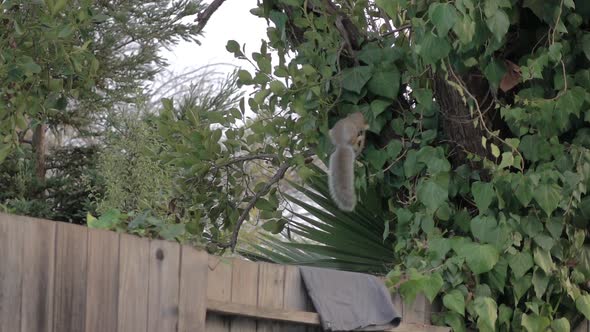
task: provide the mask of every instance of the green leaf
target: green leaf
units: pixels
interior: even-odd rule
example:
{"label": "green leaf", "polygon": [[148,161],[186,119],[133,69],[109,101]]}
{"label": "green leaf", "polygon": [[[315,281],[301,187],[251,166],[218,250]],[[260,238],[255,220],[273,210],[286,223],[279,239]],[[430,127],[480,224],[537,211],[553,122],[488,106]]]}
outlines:
{"label": "green leaf", "polygon": [[469,16],[465,15],[462,19],[458,20],[453,27],[453,30],[458,37],[460,42],[465,45],[471,43],[475,34],[476,24]]}
{"label": "green leaf", "polygon": [[432,303],[438,294],[438,293],[444,284],[444,282],[442,276],[438,273],[433,273],[430,277],[425,280],[423,287],[423,292],[427,299]]}
{"label": "green leaf", "polygon": [[522,326],[526,328],[527,331],[531,332],[535,332],[544,331],[550,326],[550,322],[549,318],[535,314],[528,315],[523,313],[521,322]]}
{"label": "green leaf", "polygon": [[491,183],[478,182],[474,182],[471,187],[471,190],[476,204],[480,213],[487,211],[495,195],[494,189]]}
{"label": "green leaf", "polygon": [[503,10],[497,9],[491,17],[486,18],[486,23],[489,29],[495,37],[497,41],[501,41],[503,37],[508,31],[510,23],[508,16]]}
{"label": "green leaf", "polygon": [[555,270],[555,265],[553,261],[549,252],[545,251],[540,248],[535,248],[534,251],[534,260],[537,266],[538,266],[548,275],[552,274],[550,273]]}
{"label": "green leaf", "polygon": [[372,101],[370,107],[373,114],[376,117],[387,109],[391,104],[391,102],[380,99],[375,99],[377,100]]}
{"label": "green leaf", "polygon": [[586,319],[590,320],[590,297],[589,293],[584,295],[580,295],[576,300],[576,308],[584,315]]}
{"label": "green leaf", "polygon": [[424,204],[430,211],[435,211],[442,203],[446,201],[448,197],[448,193],[449,179],[448,173],[440,173],[439,175],[423,181],[418,185],[417,190],[417,194],[418,200]]}
{"label": "green leaf", "polygon": [[493,87],[498,87],[500,82],[506,73],[506,69],[505,68],[498,60],[494,59],[486,66],[485,70],[484,68],[484,73],[487,79]]}
{"label": "green leaf", "polygon": [[452,290],[443,297],[443,305],[447,308],[458,313],[463,316],[465,316],[465,299],[463,293],[458,290]]}
{"label": "green leaf", "polygon": [[550,216],[553,211],[558,207],[561,197],[561,188],[555,184],[541,184],[533,191],[533,196],[535,200],[547,215]]}
{"label": "green leaf", "polygon": [[474,274],[480,274],[488,272],[494,268],[499,259],[499,254],[496,248],[488,244],[483,244],[483,245],[470,242],[465,243],[458,243],[454,249],[460,256],[465,258],[467,264]]}
{"label": "green leaf", "polygon": [[516,278],[519,278],[525,275],[528,270],[533,267],[534,263],[531,253],[527,251],[523,251],[518,253],[514,255],[510,255],[508,258],[508,263]]}
{"label": "green leaf", "polygon": [[582,38],[581,41],[581,43],[582,49],[587,59],[590,60],[590,33],[585,33]]}
{"label": "green leaf", "polygon": [[451,49],[451,46],[446,38],[437,37],[432,33],[426,33],[423,39],[415,46],[417,52],[424,60],[425,64],[433,64],[437,62],[448,55]]}
{"label": "green leaf", "polygon": [[272,93],[276,94],[277,95],[281,95],[286,89],[285,85],[281,82],[277,80],[276,80],[269,82],[269,87]]}
{"label": "green leaf", "polygon": [[480,331],[495,331],[495,324],[498,316],[497,309],[497,305],[495,301],[491,298],[487,297],[477,297],[474,301],[474,309],[478,316],[477,325]]}
{"label": "green leaf", "polygon": [[448,3],[441,3],[435,2],[430,5],[429,9],[428,14],[431,20],[436,27],[439,37],[445,37],[458,19],[458,13],[456,9],[452,4]]}
{"label": "green leaf", "polygon": [[172,240],[177,239],[177,238],[185,233],[185,225],[183,224],[164,224],[164,225],[160,231],[159,234],[161,237],[167,240]]}
{"label": "green leaf", "polygon": [[372,76],[368,83],[368,90],[373,93],[379,96],[387,97],[393,100],[396,99],[399,92],[400,80],[400,74],[397,68],[394,67],[388,70],[379,70],[375,73]]}
{"label": "green leaf", "polygon": [[570,332],[571,328],[568,318],[563,317],[552,321],[551,325],[551,329],[555,332]]}
{"label": "green leaf", "polygon": [[344,89],[358,93],[362,93],[360,92],[365,85],[372,77],[372,71],[371,67],[367,66],[356,66],[358,67],[347,68],[342,71],[342,85]]}
{"label": "green leaf", "polygon": [[376,0],[375,2],[377,6],[381,9],[385,11],[385,12],[391,19],[395,19],[397,17],[397,13],[402,9],[406,8],[407,4],[407,0]]}
{"label": "green leaf", "polygon": [[536,296],[541,299],[543,295],[544,295],[547,288],[549,282],[549,278],[542,270],[537,268],[533,273],[532,282]]}

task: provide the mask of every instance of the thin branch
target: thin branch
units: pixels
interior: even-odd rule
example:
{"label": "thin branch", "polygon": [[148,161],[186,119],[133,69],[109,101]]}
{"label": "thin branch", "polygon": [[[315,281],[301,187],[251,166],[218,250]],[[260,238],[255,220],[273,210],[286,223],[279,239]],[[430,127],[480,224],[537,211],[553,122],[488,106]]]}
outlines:
{"label": "thin branch", "polygon": [[226,0],[214,0],[208,7],[198,14],[196,20],[195,18],[195,22],[198,22],[197,27],[197,33],[201,33],[210,18],[225,1]]}
{"label": "thin branch", "polygon": [[252,197],[249,202],[245,209],[239,217],[234,228],[231,239],[229,243],[218,243],[217,245],[221,248],[231,248],[232,252],[235,251],[236,246],[240,229],[242,225],[249,215],[250,211],[255,205],[258,199],[268,193],[273,185],[279,182],[283,178],[290,166],[289,163],[283,163],[279,168],[275,174],[265,185],[265,186]]}
{"label": "thin branch", "polygon": [[247,155],[234,158],[228,161],[214,166],[218,168],[245,161],[256,160],[258,159],[263,160],[271,160],[278,159],[279,156],[276,154],[258,154],[254,155]]}

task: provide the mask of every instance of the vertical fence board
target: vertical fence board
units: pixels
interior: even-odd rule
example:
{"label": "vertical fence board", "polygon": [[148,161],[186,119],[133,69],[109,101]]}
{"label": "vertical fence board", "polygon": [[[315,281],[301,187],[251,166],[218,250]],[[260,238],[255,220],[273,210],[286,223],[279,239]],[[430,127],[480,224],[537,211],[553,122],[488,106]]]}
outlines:
{"label": "vertical fence board", "polygon": [[21,277],[23,269],[22,263],[23,255],[23,234],[24,222],[22,218],[0,214],[0,332],[20,331],[21,293],[22,282]]}
{"label": "vertical fence board", "polygon": [[[305,311],[308,310],[308,301],[310,300],[307,295],[299,269],[295,266],[286,266],[285,269],[284,292],[284,301],[283,305],[284,309],[289,310]],[[308,330],[308,327],[301,325],[290,324],[282,330],[289,332],[304,332]]]}
{"label": "vertical fence board", "polygon": [[[283,308],[284,293],[283,295],[284,287],[285,267],[281,265],[265,263],[259,263],[259,276],[258,299],[258,306],[266,308]],[[270,332],[283,330],[281,324],[274,322],[264,322],[260,321],[258,324],[258,331],[266,331]]]}
{"label": "vertical fence board", "polygon": [[[231,302],[235,303],[251,305],[257,306],[258,286],[258,264],[240,259],[234,259],[232,266],[231,297]],[[231,323],[231,332],[255,332],[257,328],[256,320],[248,318],[233,317]]]}
{"label": "vertical fence board", "polygon": [[186,332],[205,331],[205,321],[207,305],[207,291],[206,293],[208,278],[208,254],[204,251],[195,249],[184,245],[181,249],[181,261],[179,307],[179,332]]}
{"label": "vertical fence board", "polygon": [[55,332],[64,331],[83,331],[85,327],[86,297],[87,267],[87,253],[88,229],[85,227],[63,223],[58,223],[56,234],[56,251],[55,264],[54,317],[53,321]]}
{"label": "vertical fence board", "polygon": [[178,324],[179,277],[180,259],[180,246],[176,243],[156,240],[150,242],[149,275],[149,292],[148,327],[148,332],[155,332],[176,331]]}
{"label": "vertical fence board", "polygon": [[119,234],[112,232],[90,229],[88,236],[88,266],[86,302],[86,332],[93,332],[116,331],[118,323],[117,317],[118,311],[118,288],[119,284],[118,280],[119,273],[118,269],[119,251]]}
{"label": "vertical fence board", "polygon": [[[220,301],[230,302],[231,298],[232,268],[231,260],[213,256],[209,256],[208,270],[209,268],[208,278],[207,297],[210,299]],[[207,312],[206,322],[207,332],[227,332],[230,328],[230,319],[225,317]]]}
{"label": "vertical fence board", "polygon": [[147,331],[148,290],[149,256],[149,243],[147,240],[134,236],[122,234],[120,239],[119,270],[118,318],[118,331],[122,332],[127,331],[132,331],[143,332]]}
{"label": "vertical fence board", "polygon": [[53,303],[55,255],[55,241],[56,223],[28,218],[24,223],[24,233],[26,236],[26,242],[23,249],[22,302],[21,317],[21,331],[26,332],[30,331],[41,332],[47,332],[52,331],[53,325]]}
{"label": "vertical fence board", "polygon": [[427,299],[423,294],[419,294],[412,305],[413,306],[409,306],[404,303],[403,306],[404,306],[403,313],[404,315],[402,319],[404,323],[421,323],[430,324],[430,305]]}
{"label": "vertical fence board", "polygon": [[573,331],[576,332],[590,332],[590,321],[586,320],[585,320],[577,326]]}

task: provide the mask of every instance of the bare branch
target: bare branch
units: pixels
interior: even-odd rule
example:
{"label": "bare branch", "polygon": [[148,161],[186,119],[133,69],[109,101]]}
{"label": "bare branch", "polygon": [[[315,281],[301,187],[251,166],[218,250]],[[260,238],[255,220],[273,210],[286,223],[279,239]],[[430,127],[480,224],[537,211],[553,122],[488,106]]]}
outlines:
{"label": "bare branch", "polygon": [[253,196],[248,203],[245,209],[239,217],[234,228],[231,239],[229,243],[218,243],[217,245],[221,248],[231,248],[232,252],[235,251],[236,246],[240,229],[242,225],[246,219],[249,215],[250,210],[254,207],[258,199],[268,193],[273,185],[279,182],[283,178],[290,166],[288,162],[282,164],[272,178],[266,183],[264,187]]}
{"label": "bare branch", "polygon": [[254,155],[246,155],[234,158],[228,161],[214,166],[217,168],[224,167],[233,164],[246,161],[255,160],[273,160],[278,159],[279,156],[276,154],[258,154]]}
{"label": "bare branch", "polygon": [[210,18],[225,1],[226,0],[214,0],[209,6],[198,14],[196,20],[195,18],[195,22],[198,22],[197,27],[197,33],[201,33]]}

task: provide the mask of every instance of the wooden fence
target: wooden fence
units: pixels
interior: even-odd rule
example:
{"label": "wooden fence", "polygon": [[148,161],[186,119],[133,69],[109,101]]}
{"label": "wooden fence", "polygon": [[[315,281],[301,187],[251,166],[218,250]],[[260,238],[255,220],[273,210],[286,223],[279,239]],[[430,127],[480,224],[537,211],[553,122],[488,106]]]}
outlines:
{"label": "wooden fence", "polygon": [[[228,331],[320,331],[319,320],[304,290],[297,268],[293,266],[286,266],[215,257],[189,247],[170,242],[144,239],[129,235],[91,229],[75,225],[9,215],[0,213],[0,332],[74,331],[103,332]],[[397,298],[397,308],[402,311],[404,322],[397,331],[449,331],[445,328],[427,325],[430,314],[426,299],[418,298],[413,308],[405,308]]]}

